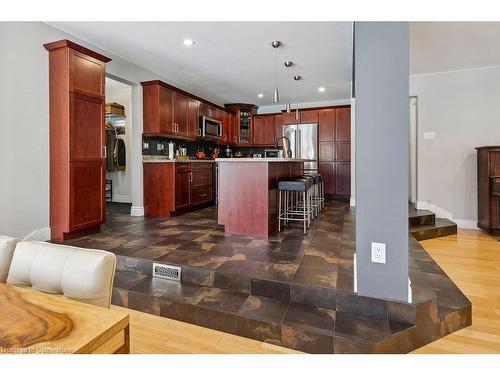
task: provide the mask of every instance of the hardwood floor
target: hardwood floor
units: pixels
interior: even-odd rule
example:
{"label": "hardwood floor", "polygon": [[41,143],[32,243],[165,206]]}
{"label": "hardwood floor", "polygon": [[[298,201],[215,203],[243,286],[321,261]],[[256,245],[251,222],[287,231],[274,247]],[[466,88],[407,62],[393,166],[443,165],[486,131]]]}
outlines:
{"label": "hardwood floor", "polygon": [[416,350],[412,353],[500,353],[500,243],[496,238],[478,230],[471,230],[459,229],[458,234],[431,240],[422,241],[421,244],[469,299],[472,303],[472,325]]}
{"label": "hardwood floor", "polygon": [[[473,325],[416,350],[412,353],[500,353],[500,243],[496,238],[478,230],[459,230],[457,235],[422,241],[422,245],[473,303]],[[257,354],[300,353],[289,349],[165,318],[119,307],[111,307],[129,312],[131,329],[131,353],[184,353],[197,354],[234,353],[243,354],[252,353]]]}

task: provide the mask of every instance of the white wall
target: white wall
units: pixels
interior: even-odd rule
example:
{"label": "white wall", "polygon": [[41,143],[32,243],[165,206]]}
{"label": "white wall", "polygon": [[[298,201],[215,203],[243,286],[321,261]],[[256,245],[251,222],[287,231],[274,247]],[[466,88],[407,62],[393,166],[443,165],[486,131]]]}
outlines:
{"label": "white wall", "polygon": [[[500,68],[483,69],[410,76],[410,96],[418,96],[418,199],[420,206],[433,208],[442,216],[449,216],[461,226],[474,227],[477,219],[476,164],[476,152],[474,148],[479,146],[500,144]],[[435,132],[436,138],[432,140],[424,140],[424,132]]]}
{"label": "white wall", "polygon": [[14,236],[23,237],[37,230],[34,238],[47,239],[49,223],[49,159],[48,84],[48,52],[44,49],[43,44],[61,39],[69,39],[114,59],[107,66],[107,73],[127,81],[134,85],[132,89],[132,120],[133,126],[131,142],[131,166],[133,213],[138,214],[142,213],[142,152],[141,145],[142,123],[142,91],[139,83],[146,80],[159,79],[166,79],[99,48],[43,23],[35,22],[0,22],[0,208],[0,233]]}
{"label": "white wall", "polygon": [[131,161],[130,152],[132,124],[131,107],[132,109],[132,91],[130,87],[126,88],[110,88],[106,87],[106,103],[117,102],[125,107],[125,134],[121,134],[116,137],[124,139],[126,154],[126,162],[125,171],[106,172],[106,178],[112,180],[113,194],[113,202],[119,202],[132,203],[131,186],[131,176],[130,169]]}

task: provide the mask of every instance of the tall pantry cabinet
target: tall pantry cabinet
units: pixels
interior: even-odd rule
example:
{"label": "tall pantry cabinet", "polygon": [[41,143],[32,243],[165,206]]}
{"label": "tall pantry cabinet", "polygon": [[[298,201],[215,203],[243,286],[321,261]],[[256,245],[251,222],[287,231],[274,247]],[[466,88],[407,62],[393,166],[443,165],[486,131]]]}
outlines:
{"label": "tall pantry cabinet", "polygon": [[86,232],[98,230],[105,219],[105,160],[106,156],[104,116],[105,98],[105,65],[110,59],[86,48],[67,40],[62,40],[43,45],[49,52],[50,170],[50,223],[52,240],[61,241]]}

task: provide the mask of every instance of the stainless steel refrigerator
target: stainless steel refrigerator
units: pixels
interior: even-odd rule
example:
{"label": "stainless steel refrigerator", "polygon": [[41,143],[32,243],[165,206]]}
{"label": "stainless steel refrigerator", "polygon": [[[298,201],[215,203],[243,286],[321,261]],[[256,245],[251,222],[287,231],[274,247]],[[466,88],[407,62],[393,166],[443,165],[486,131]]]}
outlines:
{"label": "stainless steel refrigerator", "polygon": [[287,125],[283,127],[283,135],[289,139],[293,158],[309,159],[314,161],[304,163],[304,170],[318,172],[318,125],[314,123],[307,124]]}

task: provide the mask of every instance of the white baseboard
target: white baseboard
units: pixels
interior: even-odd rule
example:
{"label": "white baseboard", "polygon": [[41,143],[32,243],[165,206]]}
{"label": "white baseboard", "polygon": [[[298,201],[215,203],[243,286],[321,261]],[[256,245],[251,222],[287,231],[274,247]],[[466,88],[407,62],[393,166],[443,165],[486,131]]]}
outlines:
{"label": "white baseboard", "polygon": [[352,207],[356,206],[356,203],[355,198],[351,197],[350,200],[350,206]]}
{"label": "white baseboard", "polygon": [[457,224],[457,228],[468,229],[478,229],[477,225],[477,221],[470,219],[457,219],[453,218],[452,214],[436,205],[431,203],[427,201],[417,201],[416,208],[419,209],[429,210],[435,214],[437,218],[445,218],[450,220]]}
{"label": "white baseboard", "polygon": [[452,220],[452,215],[451,213],[432,203],[427,201],[417,201],[416,207],[417,209],[428,210],[432,212],[439,218],[445,218],[451,220]]}
{"label": "white baseboard", "polygon": [[113,194],[113,202],[122,203],[132,203],[132,199],[131,195],[119,195],[115,194],[114,196]]}
{"label": "white baseboard", "polygon": [[50,227],[46,227],[48,228],[44,228],[38,229],[32,232],[26,236],[23,240],[24,241],[47,241],[51,239],[51,232]]}
{"label": "white baseboard", "polygon": [[452,221],[456,223],[458,228],[465,229],[479,229],[477,226],[477,221],[468,219],[452,219]]}
{"label": "white baseboard", "polygon": [[131,209],[130,215],[133,216],[144,216],[144,207],[142,206],[132,206]]}

